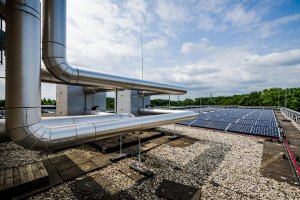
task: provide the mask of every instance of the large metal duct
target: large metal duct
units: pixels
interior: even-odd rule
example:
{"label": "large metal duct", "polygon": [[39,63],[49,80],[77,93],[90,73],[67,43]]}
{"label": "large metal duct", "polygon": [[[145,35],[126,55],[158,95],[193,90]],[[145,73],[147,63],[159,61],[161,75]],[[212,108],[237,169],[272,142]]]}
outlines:
{"label": "large metal duct", "polygon": [[43,48],[42,55],[44,63],[49,72],[51,72],[56,78],[65,82],[68,84],[89,84],[95,86],[100,86],[107,85],[115,88],[124,89],[131,89],[151,91],[160,93],[181,95],[187,93],[186,89],[179,87],[170,85],[135,79],[123,77],[102,73],[87,69],[71,66],[68,62],[66,56],[66,0],[44,0],[43,5]]}
{"label": "large metal duct", "polygon": [[[66,83],[58,79],[49,72],[48,71],[45,67],[41,67],[41,81],[44,82],[49,83],[62,84],[66,84]],[[103,92],[114,91],[113,87],[109,88],[107,86],[105,87],[92,87],[89,85],[81,85],[85,88],[84,89],[85,94],[95,94],[101,92]],[[75,85],[79,85],[77,84],[72,84]]]}
{"label": "large metal duct", "polygon": [[[90,123],[82,124],[75,124],[63,126],[45,126],[41,120],[41,95],[40,68],[41,64],[40,51],[40,18],[40,0],[34,0],[28,1],[20,0],[11,0],[7,2],[7,19],[6,23],[7,37],[7,43],[6,62],[7,66],[6,73],[6,130],[13,141],[27,149],[43,151],[71,146],[114,136],[125,132],[140,131],[158,126],[177,122],[194,118],[197,114],[193,112],[188,112],[155,116],[125,119],[101,123],[96,123],[91,119]],[[49,15],[43,18],[49,18]]]}
{"label": "large metal duct", "polygon": [[[84,124],[91,123],[92,120],[95,123],[102,123],[112,121],[135,117],[134,115],[125,113],[120,114],[106,113],[102,112],[100,113],[91,113],[95,115],[89,116],[90,115],[80,116],[71,116],[51,117],[43,117],[41,118],[42,124],[46,127],[62,126],[69,125]],[[5,128],[5,119],[0,119],[0,141],[9,141],[11,140]]]}

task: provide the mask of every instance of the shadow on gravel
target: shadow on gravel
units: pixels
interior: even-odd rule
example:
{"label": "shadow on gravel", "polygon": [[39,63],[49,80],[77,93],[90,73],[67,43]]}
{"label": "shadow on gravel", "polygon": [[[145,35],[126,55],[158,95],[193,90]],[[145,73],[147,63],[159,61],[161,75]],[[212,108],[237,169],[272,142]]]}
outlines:
{"label": "shadow on gravel", "polygon": [[154,173],[154,177],[150,179],[147,179],[142,183],[126,190],[126,193],[130,194],[138,199],[145,197],[151,198],[156,194],[162,183],[164,183],[164,187],[169,188],[171,191],[164,191],[165,197],[175,196],[171,194],[177,188],[169,187],[166,185],[168,182],[174,184],[174,183],[182,184],[187,186],[191,186],[193,191],[185,190],[189,193],[194,192],[194,188],[200,188],[212,173],[217,169],[220,164],[224,159],[225,155],[231,150],[231,145],[223,143],[213,142],[205,140],[200,140],[196,141],[204,145],[208,145],[210,147],[205,150],[198,156],[183,167],[178,164],[168,160],[160,160],[154,156],[144,155],[145,159],[145,163]]}
{"label": "shadow on gravel", "polygon": [[128,200],[135,199],[123,191],[117,192],[113,194],[112,193],[109,189],[111,183],[104,178],[99,176],[95,176],[97,177],[86,177],[82,179],[74,181],[74,182],[69,185],[71,189],[75,195],[79,200],[97,200],[101,199],[109,200],[128,199]]}
{"label": "shadow on gravel", "polygon": [[[198,192],[201,197],[201,186],[218,167],[224,158],[226,154],[231,148],[231,146],[223,143],[212,142],[205,140],[198,140],[196,141],[204,145],[208,145],[209,147],[183,167],[180,164],[172,162],[166,159],[160,161],[157,157],[144,154],[145,162],[144,162],[154,173],[154,178],[145,179],[126,190],[118,191],[114,191],[114,185],[118,183],[112,183],[103,177],[97,174],[75,181],[69,185],[72,190],[78,199],[147,199],[151,199],[156,196],[156,198],[162,197],[163,198],[178,197],[178,198],[182,197],[193,196]],[[174,193],[174,185],[179,187],[177,194]],[[163,188],[163,193],[161,192]]]}

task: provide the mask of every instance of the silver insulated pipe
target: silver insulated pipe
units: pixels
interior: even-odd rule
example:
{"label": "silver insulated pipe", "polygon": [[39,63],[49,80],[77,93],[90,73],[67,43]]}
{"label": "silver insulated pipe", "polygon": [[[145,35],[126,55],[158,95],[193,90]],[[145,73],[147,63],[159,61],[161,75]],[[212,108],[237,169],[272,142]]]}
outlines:
{"label": "silver insulated pipe", "polygon": [[173,114],[180,113],[189,112],[191,111],[181,110],[174,110],[158,109],[152,109],[144,108],[140,108],[139,110],[139,114],[142,115],[154,115],[169,114]]}
{"label": "silver insulated pipe", "polygon": [[43,25],[43,46],[42,57],[45,65],[49,72],[53,74],[57,79],[61,80],[67,84],[78,84],[82,85],[86,84],[97,87],[105,85],[120,89],[132,89],[149,91],[167,94],[181,95],[187,93],[186,89],[180,87],[164,84],[118,76],[107,74],[87,69],[71,66],[68,62],[66,56],[66,0],[44,0],[43,3]]}
{"label": "silver insulated pipe", "polygon": [[[44,82],[49,83],[62,84],[66,84],[66,83],[58,79],[49,72],[47,70],[45,67],[41,67],[41,81]],[[84,85],[84,90],[85,94],[95,94],[101,92],[115,91],[113,89],[113,87],[109,88],[105,87],[91,87],[88,85]],[[72,84],[75,85],[79,85],[77,84]]]}
{"label": "silver insulated pipe", "polygon": [[[102,123],[112,121],[135,117],[134,115],[125,113],[118,114],[106,113],[100,112],[102,113],[91,113],[93,112],[89,113],[95,115],[74,116],[70,116],[50,117],[42,117],[41,120],[42,124],[46,127],[63,126],[67,125],[86,124],[91,122],[92,121],[95,123]],[[9,141],[11,140],[5,128],[5,119],[0,119],[0,142],[3,141]]]}
{"label": "silver insulated pipe", "polygon": [[[20,0],[11,0],[7,2],[6,31],[7,31],[6,72],[6,88],[5,92],[6,98],[6,130],[13,141],[27,149],[43,151],[76,145],[114,136],[123,133],[135,131],[140,131],[158,126],[177,122],[194,118],[196,113],[190,112],[135,118],[124,119],[100,123],[88,118],[86,123],[64,125],[62,126],[46,126],[41,119],[41,68],[41,57],[40,53],[41,31],[40,0],[34,0],[28,1]],[[57,15],[63,9],[58,6]],[[52,17],[45,15],[45,19],[51,20]],[[93,80],[95,81],[101,77],[96,76]],[[61,2],[59,0],[49,2]],[[65,48],[60,45],[63,49],[65,53]],[[48,1],[44,2],[48,5]],[[64,56],[61,60],[65,60]],[[51,68],[55,71],[55,67]]]}

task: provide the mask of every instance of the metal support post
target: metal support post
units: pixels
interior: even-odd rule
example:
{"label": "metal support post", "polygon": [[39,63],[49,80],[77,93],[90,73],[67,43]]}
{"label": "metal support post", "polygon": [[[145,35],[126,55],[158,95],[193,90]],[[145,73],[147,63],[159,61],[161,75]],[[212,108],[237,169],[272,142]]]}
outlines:
{"label": "metal support post", "polygon": [[139,132],[139,139],[138,150],[139,148],[138,157],[138,161],[140,165],[141,162],[141,142],[140,138],[141,132]]}
{"label": "metal support post", "polygon": [[123,140],[122,142],[123,136],[123,134],[121,134],[120,137],[120,155],[124,154],[122,152],[122,146]]}

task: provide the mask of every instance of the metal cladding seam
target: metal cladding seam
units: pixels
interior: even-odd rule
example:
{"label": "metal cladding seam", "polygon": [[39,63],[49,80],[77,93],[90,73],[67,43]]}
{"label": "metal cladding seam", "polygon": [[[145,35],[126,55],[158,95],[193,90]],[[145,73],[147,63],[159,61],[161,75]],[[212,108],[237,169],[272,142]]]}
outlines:
{"label": "metal cladding seam", "polygon": [[[60,126],[46,126],[41,119],[41,83],[40,79],[41,75],[41,59],[40,50],[41,34],[40,27],[41,23],[40,8],[40,0],[34,0],[29,1],[19,0],[10,0],[6,4],[7,14],[6,24],[7,38],[6,61],[7,66],[6,71],[6,88],[5,92],[6,98],[6,130],[13,141],[27,149],[43,151],[72,146],[114,136],[125,132],[140,131],[158,126],[177,122],[194,118],[197,114],[193,112],[188,112],[136,118],[121,119],[121,120],[98,123],[92,120],[87,120],[90,122],[83,124],[76,124]],[[50,19],[47,15],[44,18]],[[58,118],[53,120],[60,120]]]}
{"label": "metal cladding seam", "polygon": [[78,67],[71,66],[68,62],[66,56],[66,0],[44,0],[43,3],[43,25],[43,45],[42,58],[45,65],[49,72],[53,74],[58,79],[69,84],[89,84],[93,86],[101,86],[105,85],[119,89],[130,89],[143,90],[167,94],[182,95],[187,92],[185,88],[171,85],[124,77],[113,75]]}

